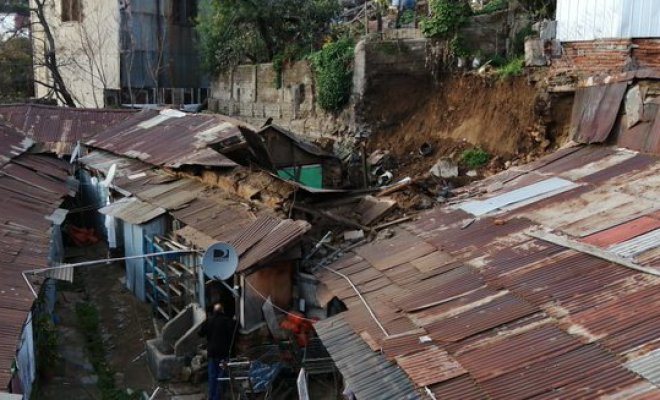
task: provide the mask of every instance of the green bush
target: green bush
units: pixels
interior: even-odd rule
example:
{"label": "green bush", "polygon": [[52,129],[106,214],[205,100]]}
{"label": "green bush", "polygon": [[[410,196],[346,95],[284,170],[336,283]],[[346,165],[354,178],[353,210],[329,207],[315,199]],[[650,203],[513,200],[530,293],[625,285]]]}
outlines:
{"label": "green bush", "polygon": [[425,36],[432,38],[449,40],[456,36],[460,27],[466,23],[469,16],[472,15],[472,10],[467,2],[454,0],[431,0],[430,5],[430,16],[422,20],[420,24],[423,32]]}
{"label": "green bush", "polygon": [[497,76],[501,79],[505,79],[507,78],[521,75],[524,69],[524,57],[518,57],[513,59],[512,59],[506,64],[495,71]]}
{"label": "green bush", "polygon": [[491,157],[489,153],[480,148],[473,148],[463,152],[461,158],[464,164],[471,168],[477,168],[486,165],[489,161]]}
{"label": "green bush", "polygon": [[334,42],[326,43],[322,49],[310,55],[309,59],[313,68],[315,77],[318,103],[322,109],[331,112],[338,112],[349,102],[352,86],[352,65],[354,57],[354,43],[352,38],[345,36]]}
{"label": "green bush", "polygon": [[508,0],[492,0],[487,4],[480,10],[475,13],[478,14],[488,14],[499,11],[504,10],[508,8]]}
{"label": "green bush", "polygon": [[408,9],[404,11],[403,11],[399,18],[398,23],[399,27],[413,23],[415,19],[415,12],[412,10]]}

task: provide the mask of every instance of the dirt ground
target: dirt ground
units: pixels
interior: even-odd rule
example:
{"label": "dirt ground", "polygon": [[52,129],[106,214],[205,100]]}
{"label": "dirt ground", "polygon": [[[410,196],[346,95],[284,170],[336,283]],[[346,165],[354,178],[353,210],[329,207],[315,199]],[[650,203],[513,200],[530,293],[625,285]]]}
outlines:
{"label": "dirt ground", "polygon": [[[85,399],[103,399],[103,394],[99,384],[99,379],[87,351],[85,337],[76,314],[76,305],[80,303],[92,304],[98,311],[100,333],[108,364],[114,375],[115,387],[131,393],[151,395],[156,388],[160,387],[156,400],[201,400],[206,398],[206,382],[195,384],[176,382],[156,382],[147,365],[145,354],[145,341],[155,337],[155,328],[151,307],[141,302],[123,286],[124,268],[123,263],[111,263],[76,269],[74,283],[58,285],[58,294],[55,310],[56,325],[58,333],[58,351],[61,358],[60,365],[48,374],[48,379],[40,385],[40,391],[31,397],[38,400]],[[310,391],[314,399],[333,400],[340,398],[338,389],[333,389],[332,380],[316,378],[310,381]],[[74,262],[107,258],[107,251],[104,245],[92,247],[70,249],[67,262]],[[293,397],[296,388],[292,385],[279,389],[280,394],[274,400],[285,400]]]}
{"label": "dirt ground", "polygon": [[[53,376],[44,386],[39,399],[101,399],[101,393],[97,385],[98,378],[86,352],[85,339],[76,314],[76,305],[82,302],[94,305],[98,311],[101,336],[109,365],[114,374],[114,380],[117,388],[138,392],[152,393],[156,384],[147,366],[144,351],[144,341],[154,336],[154,329],[151,316],[151,309],[125,289],[122,280],[124,269],[122,264],[114,263],[81,268],[75,271],[74,285],[59,285],[57,301],[55,310],[58,332],[59,352],[61,356],[61,368],[54,372]],[[73,262],[103,258],[108,255],[104,244],[93,247],[70,249],[67,262]]]}
{"label": "dirt ground", "polygon": [[[366,143],[369,155],[376,151],[389,151],[391,160],[385,169],[393,173],[395,181],[409,176],[414,180],[412,185],[393,195],[401,210],[424,209],[432,206],[442,192],[497,173],[509,167],[531,162],[563,145],[567,139],[572,107],[572,97],[547,93],[534,82],[541,80],[536,76],[521,76],[500,80],[491,75],[483,76],[472,73],[448,73],[437,81],[417,77],[400,75],[380,77],[367,90],[365,97],[366,122],[371,128],[371,135]],[[439,180],[428,172],[440,158],[448,158],[459,167],[459,177]],[[462,162],[463,151],[475,148],[482,149],[490,155],[490,162],[478,168],[470,168]],[[432,150],[423,155],[420,149],[423,145]]]}
{"label": "dirt ground", "polygon": [[[447,156],[457,161],[464,150],[480,146],[498,160],[488,167],[495,169],[504,167],[504,162],[519,159],[523,162],[529,157],[539,156],[559,145],[557,130],[561,130],[565,124],[566,113],[548,114],[550,99],[524,76],[502,80],[470,74],[452,74],[442,78],[437,82],[406,76],[391,76],[370,87],[366,95],[366,103],[379,105],[365,110],[368,121],[372,127],[372,134],[368,142],[369,151],[380,149],[389,150],[399,164],[397,175],[415,177],[428,171],[438,158]],[[433,149],[432,153],[423,158],[419,153],[420,145],[429,143]],[[570,102],[567,112],[570,118]]]}

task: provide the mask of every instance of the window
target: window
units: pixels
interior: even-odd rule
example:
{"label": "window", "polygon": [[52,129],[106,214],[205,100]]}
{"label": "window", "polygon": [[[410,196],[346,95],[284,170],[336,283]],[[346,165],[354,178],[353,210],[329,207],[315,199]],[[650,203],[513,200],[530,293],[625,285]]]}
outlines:
{"label": "window", "polygon": [[172,15],[174,23],[180,25],[190,25],[194,24],[197,16],[197,0],[173,0],[173,10]]}
{"label": "window", "polygon": [[62,22],[66,22],[73,21],[82,22],[82,9],[81,0],[61,0],[61,18]]}

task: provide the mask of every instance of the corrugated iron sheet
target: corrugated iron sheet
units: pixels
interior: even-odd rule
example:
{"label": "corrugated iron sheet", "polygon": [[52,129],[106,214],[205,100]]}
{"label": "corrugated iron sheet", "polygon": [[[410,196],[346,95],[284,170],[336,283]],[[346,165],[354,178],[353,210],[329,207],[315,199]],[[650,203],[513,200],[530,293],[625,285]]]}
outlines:
{"label": "corrugated iron sheet", "polygon": [[660,350],[655,350],[635,360],[631,361],[626,364],[626,367],[633,372],[644,377],[646,379],[657,386],[660,386]]}
{"label": "corrugated iron sheet", "polygon": [[13,158],[27,151],[34,143],[31,139],[27,138],[16,130],[4,123],[0,123],[0,167],[3,166]]}
{"label": "corrugated iron sheet", "polygon": [[468,373],[457,361],[444,350],[435,346],[431,346],[414,354],[401,356],[395,358],[397,363],[419,387],[424,387],[439,383]]}
{"label": "corrugated iron sheet", "polygon": [[174,233],[199,248],[205,249],[212,243],[220,241],[231,243],[235,245],[240,255],[239,271],[246,272],[253,267],[297,242],[311,227],[306,221],[285,220],[269,215],[266,211],[254,213],[252,209],[253,205],[244,203],[217,188],[211,188],[198,181],[187,178],[180,178],[146,166],[142,162],[135,160],[126,161],[124,157],[93,153],[80,159],[82,163],[101,172],[107,172],[112,164],[117,165],[117,178],[113,183],[118,188],[134,197],[113,204],[100,210],[132,224],[140,224],[168,212],[175,218],[188,225]]}
{"label": "corrugated iron sheet", "polygon": [[86,109],[50,106],[31,104],[22,104],[18,105],[0,105],[0,119],[3,119],[26,135],[46,151],[64,150],[64,153],[69,152],[74,144],[78,141],[89,139],[98,133],[117,124],[129,118],[136,113],[132,110]]}
{"label": "corrugated iron sheet", "polygon": [[137,159],[156,166],[176,168],[186,165],[197,165],[217,167],[233,167],[238,165],[221,154],[213,150],[209,146],[231,138],[242,141],[240,127],[245,125],[233,119],[219,115],[201,114],[177,114],[171,110],[145,110],[85,141],[90,146],[128,157]]}
{"label": "corrugated iron sheet", "polygon": [[[342,316],[354,333],[354,339],[387,356],[407,360],[406,375],[418,387],[437,379],[445,379],[441,368],[423,368],[450,356],[454,367],[466,373],[429,386],[438,399],[484,398],[523,399],[568,398],[652,398],[660,393],[655,385],[627,368],[626,364],[660,348],[660,278],[530,237],[524,231],[537,225],[576,237],[598,232],[606,245],[613,241],[605,231],[621,240],[633,240],[629,249],[649,263],[657,259],[660,247],[652,247],[656,237],[641,238],[653,231],[657,210],[657,160],[614,148],[589,150],[575,149],[536,163],[543,173],[530,170],[511,179],[502,176],[504,194],[523,182],[532,182],[538,177],[530,175],[575,177],[590,184],[490,218],[473,219],[462,210],[435,209],[421,215],[418,220],[400,227],[393,238],[362,246],[330,266],[347,275],[361,291],[388,333],[382,333],[346,281],[325,270],[316,275],[333,294],[344,300],[349,310]],[[431,342],[420,344],[419,336],[430,336]],[[430,348],[441,350],[436,357],[423,357],[434,352]],[[328,349],[333,356],[339,349]]]}
{"label": "corrugated iron sheet", "polygon": [[620,225],[588,236],[582,239],[583,242],[602,247],[608,247],[626,241],[654,230],[660,228],[660,219],[648,217],[642,217]]}
{"label": "corrugated iron sheet", "polygon": [[434,385],[429,388],[437,399],[450,399],[473,400],[485,400],[489,398],[476,384],[469,375],[465,375]]}
{"label": "corrugated iron sheet", "polygon": [[15,157],[0,169],[0,197],[3,203],[0,212],[0,377],[3,387],[7,387],[11,376],[11,370],[24,323],[30,312],[34,299],[21,274],[25,271],[45,267],[49,264],[51,233],[51,221],[47,219],[60,205],[63,198],[70,192],[66,182],[70,172],[68,163],[41,155],[23,154]]}
{"label": "corrugated iron sheet", "polygon": [[318,322],[315,326],[317,333],[341,372],[344,379],[357,398],[375,400],[381,399],[385,400],[396,399],[421,399],[417,393],[404,372],[397,366],[389,361],[383,356],[372,351],[359,336],[355,336],[352,329],[340,315]]}
{"label": "corrugated iron sheet", "polygon": [[613,84],[578,88],[575,96],[570,129],[570,135],[576,142],[589,144],[592,143],[601,143],[605,141],[612,131],[622,103],[627,87],[627,81]]}
{"label": "corrugated iron sheet", "polygon": [[573,182],[563,179],[555,177],[506,193],[484,200],[477,200],[464,203],[459,206],[463,211],[470,213],[476,216],[481,216],[502,208],[519,203],[534,201],[559,192],[569,190],[576,186]]}
{"label": "corrugated iron sheet", "polygon": [[609,248],[610,251],[622,257],[629,258],[633,258],[646,251],[660,247],[660,228],[621,243],[614,245]]}
{"label": "corrugated iron sheet", "polygon": [[100,209],[97,211],[102,214],[114,217],[134,225],[139,225],[149,221],[166,213],[168,211],[161,207],[154,206],[148,203],[142,201],[136,198],[124,198]]}

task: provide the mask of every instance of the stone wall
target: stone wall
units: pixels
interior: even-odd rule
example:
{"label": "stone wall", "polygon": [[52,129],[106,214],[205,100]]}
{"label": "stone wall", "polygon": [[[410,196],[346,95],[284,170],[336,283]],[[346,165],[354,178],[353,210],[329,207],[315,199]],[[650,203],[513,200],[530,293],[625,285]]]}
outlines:
{"label": "stone wall", "polygon": [[415,37],[419,31],[410,33],[404,39],[384,39],[376,35],[358,43],[355,50],[352,102],[342,113],[335,115],[323,111],[316,102],[314,75],[307,61],[301,61],[284,67],[280,82],[272,64],[241,65],[229,73],[220,76],[212,82],[209,104],[210,111],[232,116],[257,126],[261,125],[270,117],[275,123],[298,133],[316,136],[342,133],[356,130],[356,120],[360,121],[359,114],[361,99],[370,81],[378,82],[381,77],[394,74],[426,74],[426,39]]}

